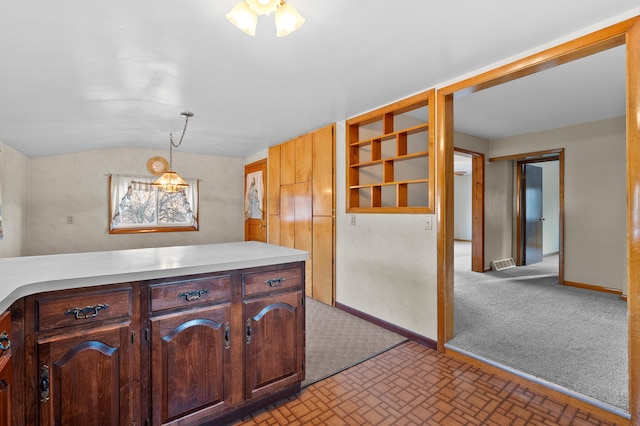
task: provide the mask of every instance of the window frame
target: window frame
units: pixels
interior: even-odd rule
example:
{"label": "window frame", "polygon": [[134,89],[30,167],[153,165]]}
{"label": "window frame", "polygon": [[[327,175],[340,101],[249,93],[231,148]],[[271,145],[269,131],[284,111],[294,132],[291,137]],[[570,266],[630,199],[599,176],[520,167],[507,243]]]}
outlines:
{"label": "window frame", "polygon": [[[195,192],[194,198],[196,199],[196,208],[192,210],[195,224],[183,225],[158,225],[150,226],[146,225],[142,226],[130,226],[119,228],[113,228],[112,224],[114,217],[112,206],[114,193],[113,186],[113,175],[108,175],[108,234],[133,234],[146,233],[169,232],[190,232],[199,230],[199,179],[186,179],[190,184]],[[149,179],[149,176],[140,176],[129,174],[123,174],[122,176],[134,179]],[[158,211],[156,202],[156,212]]]}

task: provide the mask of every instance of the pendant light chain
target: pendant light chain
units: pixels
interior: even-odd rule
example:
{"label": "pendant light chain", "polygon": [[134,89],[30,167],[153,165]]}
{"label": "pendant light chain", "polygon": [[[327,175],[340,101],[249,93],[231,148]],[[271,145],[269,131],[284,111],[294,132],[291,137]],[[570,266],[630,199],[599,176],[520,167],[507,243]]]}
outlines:
{"label": "pendant light chain", "polygon": [[171,132],[170,135],[170,154],[169,169],[172,170],[172,151],[173,147],[178,148],[182,143],[186,130],[189,118],[193,116],[193,113],[189,112],[182,112],[181,115],[185,116],[185,122],[183,130],[179,141],[177,144],[173,141],[172,134]]}

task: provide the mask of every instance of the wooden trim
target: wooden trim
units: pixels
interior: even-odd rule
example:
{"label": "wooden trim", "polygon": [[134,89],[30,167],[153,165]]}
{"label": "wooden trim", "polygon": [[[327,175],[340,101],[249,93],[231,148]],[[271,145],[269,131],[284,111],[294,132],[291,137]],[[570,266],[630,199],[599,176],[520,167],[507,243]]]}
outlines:
{"label": "wooden trim", "polygon": [[453,281],[454,273],[453,269],[454,203],[453,155],[454,151],[453,108],[454,104],[453,95],[445,95],[439,92],[436,95],[436,167],[437,171],[435,212],[438,218],[437,223],[437,274],[438,334],[438,351],[444,352],[444,344],[454,336],[454,291]]}
{"label": "wooden trim", "polygon": [[516,177],[515,189],[513,192],[515,197],[516,235],[516,256],[515,263],[518,267],[523,265],[524,249],[524,243],[522,237],[523,232],[522,225],[522,184],[523,178],[521,165],[519,163],[515,165]]}
{"label": "wooden trim", "polygon": [[561,284],[566,286],[580,288],[600,292],[613,294],[622,295],[622,291],[618,289],[609,288],[595,285],[581,283],[569,281],[565,281],[561,283]]}
{"label": "wooden trim", "polygon": [[565,245],[565,202],[564,191],[565,169],[565,154],[563,149],[559,154],[559,204],[559,233],[558,274],[559,283],[564,283],[564,265],[565,257],[564,253]]}
{"label": "wooden trim", "polygon": [[626,113],[627,127],[626,133],[627,137],[626,165],[627,177],[627,252],[628,308],[629,328],[628,326],[630,412],[633,420],[636,424],[640,423],[640,19],[636,19],[635,25],[628,31],[626,40],[627,56],[627,109]]}
{"label": "wooden trim", "polygon": [[[484,192],[485,186],[485,154],[461,148],[454,147],[454,153],[459,153],[471,157],[472,165],[472,230],[471,267],[472,272],[484,272],[484,242],[485,238],[484,233],[484,212],[485,196]],[[458,174],[454,170],[454,176]]]}
{"label": "wooden trim", "polygon": [[483,154],[478,154],[473,156],[472,163],[472,182],[473,186],[472,191],[472,260],[472,271],[477,272],[483,272],[485,259],[484,246],[485,237],[484,233],[485,203],[485,168],[484,166],[485,158]]}
{"label": "wooden trim", "polygon": [[343,311],[360,318],[380,327],[396,333],[424,346],[434,350],[437,350],[437,343],[431,339],[383,320],[338,302],[336,302],[335,307]]}
{"label": "wooden trim", "polygon": [[567,404],[590,413],[602,419],[613,423],[617,425],[631,425],[630,420],[613,412],[594,405],[548,386],[531,381],[526,378],[494,365],[470,356],[448,347],[445,351],[445,354],[481,369],[482,370],[523,386],[534,392],[540,393],[549,396],[560,403]]}
{"label": "wooden trim", "polygon": [[547,161],[551,161],[555,158],[552,154],[559,154],[565,150],[562,148],[549,150],[539,151],[524,153],[510,155],[497,157],[493,157],[489,158],[489,162],[506,161],[514,160],[521,161],[527,160],[529,162]]}
{"label": "wooden trim", "polygon": [[[438,178],[435,204],[438,217],[438,262],[437,277],[438,299],[438,350],[444,351],[444,343],[451,337],[450,332],[453,328],[453,305],[452,301],[453,283],[447,263],[451,262],[453,237],[448,227],[453,218],[453,211],[443,207],[451,196],[451,190],[448,180],[452,180],[452,158],[442,158],[454,144],[452,131],[453,115],[453,94],[460,95],[477,91],[497,85],[624,44],[627,50],[627,86],[626,90],[627,108],[627,243],[628,299],[629,401],[632,423],[640,423],[640,333],[640,22],[639,17],[634,17],[606,28],[467,79],[437,90],[437,174]],[[564,224],[561,222],[561,251],[564,246]],[[561,195],[565,184],[561,182]]]}
{"label": "wooden trim", "polygon": [[615,47],[625,44],[625,35],[633,26],[638,17],[624,21],[603,29],[562,44],[478,75],[445,87],[441,90],[445,95],[455,93],[459,95],[468,94],[504,83],[560,65]]}

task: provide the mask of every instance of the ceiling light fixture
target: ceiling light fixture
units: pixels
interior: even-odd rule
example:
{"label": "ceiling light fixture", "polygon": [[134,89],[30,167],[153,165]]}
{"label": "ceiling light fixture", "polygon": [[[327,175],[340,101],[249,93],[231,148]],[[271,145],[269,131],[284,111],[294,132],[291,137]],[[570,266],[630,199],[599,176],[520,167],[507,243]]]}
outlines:
{"label": "ceiling light fixture", "polygon": [[285,36],[297,30],[306,20],[291,6],[283,0],[244,0],[235,6],[230,12],[226,14],[227,19],[238,28],[251,36],[255,36],[258,15],[269,15],[275,11],[276,36],[281,37]]}
{"label": "ceiling light fixture", "polygon": [[177,192],[189,186],[185,180],[177,173],[173,171],[172,164],[172,151],[174,147],[177,148],[181,145],[185,134],[189,118],[193,116],[193,113],[189,112],[180,112],[181,115],[185,116],[185,122],[181,137],[178,143],[174,143],[171,132],[170,135],[170,150],[169,170],[164,173],[152,183],[152,186],[156,187],[166,192]]}

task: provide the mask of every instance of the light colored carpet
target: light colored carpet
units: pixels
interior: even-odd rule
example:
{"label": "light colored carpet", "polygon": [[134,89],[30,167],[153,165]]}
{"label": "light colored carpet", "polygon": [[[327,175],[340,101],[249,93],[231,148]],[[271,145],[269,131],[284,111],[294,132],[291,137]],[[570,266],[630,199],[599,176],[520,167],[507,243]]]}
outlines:
{"label": "light colored carpet", "polygon": [[408,339],[341,310],[327,305],[310,298],[306,298],[306,379],[301,383],[303,387],[328,377],[392,348]]}
{"label": "light colored carpet", "polygon": [[456,243],[455,308],[455,337],[448,344],[526,373],[618,408],[628,411],[627,305],[617,295],[559,285],[557,275],[557,256],[546,257],[542,263],[495,272],[479,273],[470,272],[470,263],[463,257],[465,248]]}

